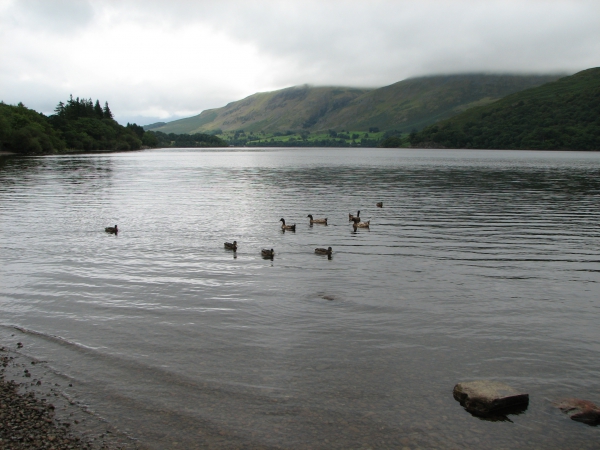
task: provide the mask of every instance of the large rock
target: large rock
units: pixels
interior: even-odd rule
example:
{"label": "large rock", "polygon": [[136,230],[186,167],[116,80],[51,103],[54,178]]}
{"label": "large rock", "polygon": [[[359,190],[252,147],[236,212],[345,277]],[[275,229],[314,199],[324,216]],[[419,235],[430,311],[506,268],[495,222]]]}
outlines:
{"label": "large rock", "polygon": [[600,409],[593,403],[589,401],[573,398],[565,399],[555,405],[568,415],[573,420],[585,423],[591,425],[596,425],[600,424]]}
{"label": "large rock", "polygon": [[496,413],[517,411],[526,409],[529,401],[529,395],[518,391],[511,387],[501,382],[488,380],[481,380],[477,381],[467,382],[456,384],[453,391],[453,396],[457,400],[470,412],[477,415],[488,415]]}

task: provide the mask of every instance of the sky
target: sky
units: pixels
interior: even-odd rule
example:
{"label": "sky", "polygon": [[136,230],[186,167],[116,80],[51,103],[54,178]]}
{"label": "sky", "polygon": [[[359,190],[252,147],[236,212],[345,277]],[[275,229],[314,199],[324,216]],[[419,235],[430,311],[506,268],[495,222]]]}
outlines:
{"label": "sky", "polygon": [[572,73],[600,65],[600,0],[375,0],[353,1],[329,0],[221,0],[217,1],[145,0],[0,0],[0,100],[10,104],[24,103],[28,107],[50,115],[59,101],[65,101],[71,96],[107,102],[119,123],[135,122],[142,125],[196,115],[206,109],[220,107],[257,92],[269,91],[302,84],[379,87],[417,76],[460,73]]}

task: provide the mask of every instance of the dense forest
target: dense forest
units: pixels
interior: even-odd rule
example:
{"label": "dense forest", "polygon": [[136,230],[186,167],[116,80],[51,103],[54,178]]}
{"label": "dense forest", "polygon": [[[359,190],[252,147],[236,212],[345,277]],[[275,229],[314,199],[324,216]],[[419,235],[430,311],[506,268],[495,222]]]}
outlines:
{"label": "dense forest", "polygon": [[158,132],[146,132],[142,127],[135,124],[120,125],[114,119],[107,101],[102,107],[98,99],[95,103],[90,99],[71,98],[66,103],[60,102],[57,106],[53,115],[47,116],[25,107],[21,102],[15,106],[0,102],[0,151],[7,151],[20,154],[44,154],[80,151],[97,151],[104,150],[113,151],[134,150],[153,147],[207,147],[228,146],[226,142],[214,136],[201,134],[191,135],[168,135]]}
{"label": "dense forest", "polygon": [[474,108],[452,118],[426,128],[410,136],[411,146],[419,147],[501,149],[600,150],[600,68],[586,70],[547,84],[511,95],[489,105]]}

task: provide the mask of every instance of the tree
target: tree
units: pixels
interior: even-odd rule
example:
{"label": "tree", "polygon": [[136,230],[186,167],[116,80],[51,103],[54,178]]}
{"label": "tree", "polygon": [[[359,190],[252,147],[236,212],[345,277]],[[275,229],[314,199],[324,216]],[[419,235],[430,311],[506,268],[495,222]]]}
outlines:
{"label": "tree", "polygon": [[55,111],[56,115],[61,116],[63,116],[65,113],[65,106],[63,102],[61,100],[58,105],[56,107],[54,111]]}
{"label": "tree", "polygon": [[402,145],[402,139],[396,136],[392,136],[384,140],[380,143],[380,147],[389,148],[394,148],[401,147]]}
{"label": "tree", "polygon": [[99,102],[99,100],[97,100],[94,106],[94,111],[96,118],[102,119],[104,117],[104,113],[102,108]]}
{"label": "tree", "polygon": [[131,123],[127,123],[126,128],[130,129],[141,139],[142,139],[145,132],[142,126],[140,126],[134,123],[130,124]]}
{"label": "tree", "polygon": [[417,129],[415,128],[413,128],[410,133],[409,136],[409,141],[411,144],[415,143],[415,142],[417,138]]}
{"label": "tree", "polygon": [[150,132],[145,132],[142,138],[142,144],[149,147],[156,147],[158,144],[158,140],[156,136],[153,132],[149,131]]}
{"label": "tree", "polygon": [[105,105],[103,111],[103,118],[108,119],[113,119],[113,116],[111,111],[109,107],[107,102],[105,102]]}

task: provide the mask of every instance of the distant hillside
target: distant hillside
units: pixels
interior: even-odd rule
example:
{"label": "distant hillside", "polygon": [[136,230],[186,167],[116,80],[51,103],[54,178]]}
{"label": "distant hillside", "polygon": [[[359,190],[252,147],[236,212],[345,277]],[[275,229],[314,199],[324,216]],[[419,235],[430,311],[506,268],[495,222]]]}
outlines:
{"label": "distant hillside", "polygon": [[163,125],[154,124],[145,128],[170,133],[225,132],[239,130],[270,133],[303,130],[318,132],[331,129],[339,131],[344,130],[367,131],[375,127],[383,131],[397,129],[405,131],[423,127],[462,112],[471,107],[490,103],[507,95],[556,80],[559,76],[543,75],[496,75],[472,74],[464,75],[432,76],[405,80],[379,89],[362,89],[342,87],[324,87],[298,86],[272,92],[258,93],[220,108],[207,110],[196,116],[171,122]]}
{"label": "distant hillside", "polygon": [[184,133],[209,132],[218,130],[227,131],[242,130],[256,132],[262,131],[269,132],[306,129],[311,129],[322,115],[347,106],[350,102],[369,90],[335,87],[312,87],[304,85],[271,92],[254,94],[242,100],[230,103],[224,107],[215,109],[207,110],[196,116],[174,121],[153,129],[167,133]]}
{"label": "distant hillside", "polygon": [[473,148],[492,149],[551,149],[600,150],[600,68],[592,68],[541,86],[516,93],[490,105],[471,109],[450,119],[429,127],[411,137],[411,145],[418,147]]}

